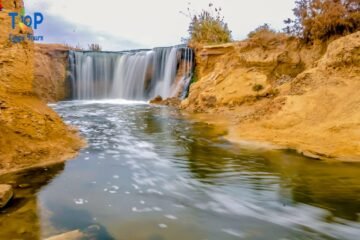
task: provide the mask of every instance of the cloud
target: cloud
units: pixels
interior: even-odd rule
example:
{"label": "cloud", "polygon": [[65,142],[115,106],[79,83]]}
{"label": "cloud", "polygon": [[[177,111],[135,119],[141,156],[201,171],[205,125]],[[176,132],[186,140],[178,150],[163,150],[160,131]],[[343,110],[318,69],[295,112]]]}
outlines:
{"label": "cloud", "polygon": [[144,47],[144,46],[136,42],[115,36],[102,32],[96,32],[88,27],[70,23],[60,17],[56,17],[51,15],[45,15],[43,23],[35,31],[35,36],[44,36],[44,42],[49,43],[57,43],[68,44],[72,46],[80,46],[86,49],[90,43],[97,43],[101,45],[104,50],[124,50]]}
{"label": "cloud", "polygon": [[46,27],[46,39],[55,42],[69,42],[73,44],[81,43],[86,46],[89,42],[100,42],[106,49],[117,50],[134,47],[148,48],[180,44],[181,38],[189,36],[187,32],[190,19],[180,13],[189,7],[188,2],[191,2],[190,8],[198,12],[207,7],[210,2],[222,8],[225,19],[232,31],[234,39],[244,39],[248,33],[260,25],[267,23],[277,30],[284,28],[283,20],[294,15],[292,11],[295,0],[220,0],[135,0],[103,0],[99,1],[79,0],[33,0],[25,2],[27,9],[33,11],[39,11],[44,14]]}

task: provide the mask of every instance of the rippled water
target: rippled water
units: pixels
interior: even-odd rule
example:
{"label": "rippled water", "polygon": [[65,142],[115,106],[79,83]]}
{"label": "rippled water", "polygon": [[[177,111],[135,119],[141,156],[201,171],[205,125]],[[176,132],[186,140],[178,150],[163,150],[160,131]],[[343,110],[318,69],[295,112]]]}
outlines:
{"label": "rippled water", "polygon": [[157,240],[168,239],[181,240],[279,239],[360,239],[360,166],[354,164],[326,163],[303,157],[289,151],[267,151],[256,149],[246,149],[230,144],[223,139],[220,131],[209,125],[188,120],[175,110],[165,107],[152,106],[137,102],[110,101],[94,102],[79,102],[63,102],[52,106],[68,123],[79,127],[83,135],[88,141],[88,147],[82,150],[76,160],[54,166],[1,177],[0,182],[6,182],[18,186],[13,204],[0,214],[0,239],[29,239],[44,238],[76,229],[86,230],[89,226],[96,225],[95,239]]}

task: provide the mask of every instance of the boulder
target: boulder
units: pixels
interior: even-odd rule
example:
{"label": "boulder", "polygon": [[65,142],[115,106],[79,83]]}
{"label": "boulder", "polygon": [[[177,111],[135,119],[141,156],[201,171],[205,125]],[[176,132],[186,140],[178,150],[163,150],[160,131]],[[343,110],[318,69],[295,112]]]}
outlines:
{"label": "boulder", "polygon": [[162,97],[158,95],[158,97],[157,95],[154,99],[150,100],[150,103],[153,104],[159,104],[163,102],[163,98]]}
{"label": "boulder", "polygon": [[181,101],[179,98],[175,97],[168,98],[164,99],[160,96],[158,96],[151,100],[150,101],[151,104],[160,105],[164,105],[168,106],[177,107],[180,105]]}
{"label": "boulder", "polygon": [[9,202],[13,196],[14,195],[13,190],[11,185],[1,184],[0,187],[0,209],[5,207]]}

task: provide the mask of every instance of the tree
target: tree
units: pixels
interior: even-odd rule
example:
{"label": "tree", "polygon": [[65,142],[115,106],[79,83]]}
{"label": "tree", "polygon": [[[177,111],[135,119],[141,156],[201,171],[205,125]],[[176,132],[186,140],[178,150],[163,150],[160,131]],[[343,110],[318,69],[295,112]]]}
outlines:
{"label": "tree", "polygon": [[296,6],[294,10],[295,20],[289,19],[283,21],[288,25],[284,30],[288,33],[296,35],[304,39],[305,41],[310,42],[316,40],[321,40],[325,41],[333,36],[344,35],[360,30],[360,0],[296,0]]}
{"label": "tree", "polygon": [[88,49],[91,51],[102,51],[102,47],[98,44],[96,43],[94,44],[95,43],[88,45]]}

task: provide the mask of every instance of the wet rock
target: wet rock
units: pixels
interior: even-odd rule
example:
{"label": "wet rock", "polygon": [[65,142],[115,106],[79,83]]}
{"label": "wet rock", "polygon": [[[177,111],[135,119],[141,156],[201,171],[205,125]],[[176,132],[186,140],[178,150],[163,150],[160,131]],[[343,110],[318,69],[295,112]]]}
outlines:
{"label": "wet rock", "polygon": [[99,239],[99,234],[100,234],[102,230],[100,226],[96,225],[92,225],[82,230],[76,230],[64,233],[54,236],[48,238],[45,240],[71,240],[90,239]]}
{"label": "wet rock", "polygon": [[45,239],[48,240],[79,240],[84,238],[85,237],[84,233],[83,233],[79,230],[76,230],[72,231],[60,234],[60,235],[53,236],[49,238]]}
{"label": "wet rock", "polygon": [[0,187],[0,209],[5,207],[9,202],[12,198],[14,194],[13,191],[12,187],[11,185],[1,184]]}
{"label": "wet rock", "polygon": [[164,105],[168,106],[177,107],[180,105],[181,101],[180,99],[176,97],[172,97],[170,98],[164,99],[160,96],[158,96],[156,97],[150,101],[151,104]]}
{"label": "wet rock", "polygon": [[149,101],[151,102],[149,103],[154,104],[158,104],[162,103],[163,100],[161,96],[158,96],[153,99]]}

